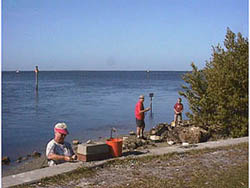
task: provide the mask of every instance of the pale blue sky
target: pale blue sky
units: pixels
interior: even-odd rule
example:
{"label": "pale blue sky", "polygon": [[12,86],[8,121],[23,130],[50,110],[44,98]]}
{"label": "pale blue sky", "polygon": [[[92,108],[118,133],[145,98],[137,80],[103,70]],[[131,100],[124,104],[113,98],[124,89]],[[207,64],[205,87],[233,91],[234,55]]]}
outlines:
{"label": "pale blue sky", "polygon": [[211,0],[207,1],[199,0],[2,0],[2,70],[33,70],[37,64],[40,70],[161,70],[191,70],[190,62],[194,62],[199,68],[205,67],[205,61],[211,57],[212,45],[223,44],[227,27],[236,33],[241,32],[244,37],[248,37],[248,0]]}

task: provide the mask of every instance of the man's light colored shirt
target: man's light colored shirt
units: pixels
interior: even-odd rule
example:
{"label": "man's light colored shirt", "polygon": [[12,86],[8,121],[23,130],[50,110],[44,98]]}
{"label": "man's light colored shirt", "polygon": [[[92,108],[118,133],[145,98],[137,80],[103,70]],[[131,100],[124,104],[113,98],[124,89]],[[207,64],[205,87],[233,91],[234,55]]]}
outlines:
{"label": "man's light colored shirt", "polygon": [[[64,142],[63,144],[60,144],[54,141],[56,140],[52,139],[47,145],[46,152],[46,156],[47,158],[49,154],[54,154],[68,156],[72,156],[74,154],[73,150],[71,146],[68,142]],[[48,165],[51,166],[52,166],[66,162],[63,160],[59,160],[55,161],[53,160],[48,160]]]}

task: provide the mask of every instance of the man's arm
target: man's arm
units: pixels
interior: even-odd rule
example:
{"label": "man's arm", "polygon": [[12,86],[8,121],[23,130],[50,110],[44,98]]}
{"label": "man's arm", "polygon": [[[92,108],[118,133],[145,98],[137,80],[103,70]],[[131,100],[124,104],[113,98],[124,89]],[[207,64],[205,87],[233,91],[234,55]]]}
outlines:
{"label": "man's arm", "polygon": [[56,160],[54,161],[60,160],[69,161],[73,160],[73,158],[69,156],[58,155],[53,153],[51,153],[46,157],[50,160]]}
{"label": "man's arm", "polygon": [[147,108],[143,110],[138,111],[140,112],[138,113],[143,113],[149,111],[150,109],[151,108]]}
{"label": "man's arm", "polygon": [[71,147],[70,149],[71,153],[72,156],[68,156],[60,155],[54,153],[55,144],[53,142],[49,142],[46,149],[46,153],[47,159],[52,160],[56,160],[54,161],[61,160],[68,161],[75,160],[76,158],[76,156],[75,156],[73,151]]}

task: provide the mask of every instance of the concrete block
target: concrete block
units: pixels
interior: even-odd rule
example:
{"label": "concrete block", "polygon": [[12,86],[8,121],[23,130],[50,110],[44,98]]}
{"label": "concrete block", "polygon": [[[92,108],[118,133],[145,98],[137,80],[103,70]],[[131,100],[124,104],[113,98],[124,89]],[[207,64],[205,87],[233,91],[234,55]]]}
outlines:
{"label": "concrete block", "polygon": [[109,147],[106,143],[102,142],[95,142],[97,143],[85,144],[79,144],[77,149],[77,153],[83,155],[90,155],[97,154],[110,153],[109,148]]}
{"label": "concrete block", "polygon": [[108,153],[104,153],[94,154],[84,155],[77,153],[77,159],[84,162],[93,161],[108,159],[112,157],[112,156],[110,152]]}

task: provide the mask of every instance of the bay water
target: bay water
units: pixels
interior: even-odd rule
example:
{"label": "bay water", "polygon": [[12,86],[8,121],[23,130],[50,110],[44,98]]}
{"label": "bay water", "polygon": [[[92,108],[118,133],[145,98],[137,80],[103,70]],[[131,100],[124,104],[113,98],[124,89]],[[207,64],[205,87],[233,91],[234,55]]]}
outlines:
{"label": "bay water", "polygon": [[[57,122],[64,122],[68,125],[68,129],[70,133],[66,138],[69,143],[75,138],[83,142],[90,139],[94,140],[101,137],[109,137],[111,128],[117,128],[117,134],[127,134],[131,131],[136,131],[135,117],[134,112],[136,102],[141,94],[145,95],[144,107],[150,107],[150,99],[149,94],[153,92],[152,105],[152,113],[147,111],[145,119],[146,127],[146,132],[159,123],[166,122],[170,123],[174,118],[173,107],[179,96],[178,91],[182,90],[181,86],[185,84],[181,77],[187,72],[163,71],[56,71],[43,71],[39,72],[39,87],[37,92],[35,88],[35,73],[32,71],[25,71],[17,73],[13,71],[11,72],[2,72],[2,156],[9,156],[11,160],[15,160],[21,156],[25,156],[35,151],[45,153],[45,147],[49,140],[53,138],[54,134],[53,130],[54,126]],[[188,105],[186,100],[182,96],[184,107],[184,112],[188,112]],[[183,112],[184,119],[186,118]]]}

